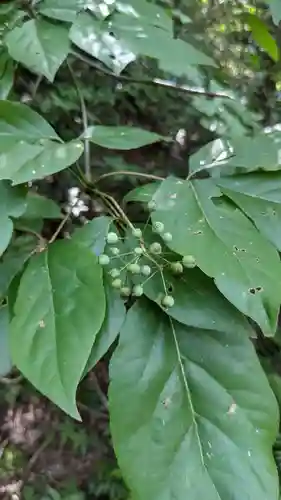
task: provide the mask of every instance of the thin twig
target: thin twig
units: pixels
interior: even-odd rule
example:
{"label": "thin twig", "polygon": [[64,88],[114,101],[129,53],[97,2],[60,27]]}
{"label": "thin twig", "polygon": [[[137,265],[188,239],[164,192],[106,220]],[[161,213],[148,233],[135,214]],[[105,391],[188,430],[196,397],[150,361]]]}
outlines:
{"label": "thin twig", "polygon": [[98,190],[98,189],[93,188],[92,191],[101,198],[105,200],[109,200],[116,209],[121,217],[127,224],[131,229],[135,229],[133,225],[125,213],[121,208],[120,206],[112,196],[108,195],[108,194]]}
{"label": "thin twig", "polygon": [[94,68],[98,71],[115,79],[122,82],[153,86],[160,87],[165,87],[171,90],[182,92],[192,95],[199,95],[211,98],[224,98],[232,100],[236,100],[233,97],[226,93],[219,93],[207,91],[203,89],[188,87],[187,85],[183,85],[175,84],[172,81],[155,78],[150,80],[146,79],[137,79],[125,76],[126,75],[118,75],[111,72],[111,71],[101,67],[90,58],[73,49],[70,53],[88,65]]}
{"label": "thin twig", "polygon": [[107,411],[108,409],[108,401],[102,390],[100,386],[96,375],[94,374],[96,373],[92,373],[91,376],[92,379],[94,383],[96,391],[99,397],[102,404]]}
{"label": "thin twig", "polygon": [[91,163],[90,146],[90,142],[87,138],[85,133],[88,128],[88,117],[87,110],[84,98],[74,72],[69,62],[67,62],[68,67],[79,99],[80,103],[82,119],[84,134],[85,138],[84,139],[84,162],[85,176],[87,181],[91,181]]}
{"label": "thin twig", "polygon": [[34,230],[31,229],[24,226],[19,226],[18,228],[16,224],[15,227],[16,231],[23,232],[31,235],[36,237],[38,239],[40,246],[44,247],[46,243],[45,239],[42,236],[42,235]]}
{"label": "thin twig", "polygon": [[153,180],[158,180],[163,181],[164,179],[165,178],[156,175],[143,173],[139,172],[135,172],[123,170],[119,171],[106,173],[102,175],[95,180],[95,183],[97,183],[104,179],[108,178],[109,177],[119,175],[123,175],[132,176],[141,177]]}
{"label": "thin twig", "polygon": [[61,231],[71,215],[71,211],[69,211],[64,217],[60,223],[58,227],[50,239],[48,243],[51,244],[55,241]]}

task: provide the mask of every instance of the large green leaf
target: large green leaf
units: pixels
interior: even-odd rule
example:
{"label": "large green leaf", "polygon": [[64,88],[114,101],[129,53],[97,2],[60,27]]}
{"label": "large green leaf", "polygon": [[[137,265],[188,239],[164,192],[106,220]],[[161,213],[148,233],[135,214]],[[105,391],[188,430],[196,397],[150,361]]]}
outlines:
{"label": "large green leaf", "polygon": [[181,75],[188,74],[188,69],[190,65],[214,65],[214,61],[208,56],[194,47],[190,44],[180,39],[175,39],[164,29],[158,28],[153,21],[149,24],[143,21],[141,17],[137,16],[128,15],[124,8],[124,12],[114,14],[110,19],[110,29],[122,43],[126,46],[128,50],[137,55],[142,55],[157,59],[161,68],[166,71]]}
{"label": "large green leaf", "polygon": [[[174,306],[165,311],[172,317],[181,323],[198,328],[210,329],[223,332],[226,331],[235,333],[237,330],[249,335],[254,333],[243,315],[238,312],[218,291],[211,280],[207,278],[204,274],[197,269],[192,270],[185,271],[183,275],[175,277],[167,271],[163,271],[166,286],[170,291],[175,301]],[[164,291],[161,274],[157,272],[154,277],[148,280],[144,286],[144,293],[161,307],[161,298],[163,297]]]}
{"label": "large green leaf", "polygon": [[6,37],[6,43],[10,56],[15,60],[23,64],[30,70],[40,75],[44,75],[52,83],[59,68],[66,58],[68,54],[70,46],[68,35],[68,31],[66,27],[60,24],[53,24],[40,18],[27,21],[22,26],[13,28]]}
{"label": "large green leaf", "polygon": [[4,254],[0,263],[0,299],[3,299],[6,294],[11,283],[14,278],[22,269],[25,263],[32,254],[35,249],[38,242],[37,238],[28,234],[27,236],[21,236],[17,238],[10,244],[8,248]]}
{"label": "large green leaf", "polygon": [[108,279],[105,280],[106,304],[106,315],[102,326],[96,338],[90,355],[85,368],[84,374],[88,373],[106,353],[117,337],[119,333],[125,318],[126,312],[123,300],[121,298],[119,292],[113,289],[110,284]]}
{"label": "large green leaf", "polygon": [[9,315],[7,306],[2,306],[0,309],[0,376],[4,376],[12,369],[12,365],[9,348],[8,334],[9,330]]}
{"label": "large green leaf", "polygon": [[0,144],[0,179],[11,179],[14,185],[42,178],[60,171],[73,164],[81,155],[83,151],[83,146],[81,142],[75,141],[63,144],[54,141],[44,140],[41,144],[31,145],[23,141],[18,143],[7,141],[5,150]]}
{"label": "large green leaf", "polygon": [[4,147],[7,140],[16,142],[21,141],[32,141],[32,143],[37,140],[44,139],[52,139],[59,140],[58,135],[48,122],[36,112],[26,105],[16,102],[1,100],[0,103],[0,152],[2,147]]}
{"label": "large green leaf", "polygon": [[13,230],[13,225],[11,217],[17,217],[21,216],[25,209],[26,205],[25,197],[26,193],[25,188],[21,187],[17,188],[11,187],[9,183],[0,181],[0,257],[6,249],[12,236]]}
{"label": "large green leaf", "polygon": [[26,209],[23,215],[25,219],[37,219],[41,218],[46,219],[58,219],[62,217],[62,213],[60,207],[56,202],[37,193],[30,191],[27,196],[26,201]]}
{"label": "large green leaf", "polygon": [[39,12],[43,15],[50,18],[60,20],[58,21],[74,22],[77,12],[86,4],[85,0],[42,0],[39,5]]}
{"label": "large green leaf", "polygon": [[243,17],[250,28],[253,38],[260,47],[276,62],[279,58],[279,50],[276,42],[269,32],[269,31],[265,23],[257,16],[253,14],[247,14],[243,16]]}
{"label": "large green leaf", "polygon": [[112,434],[115,451],[123,474],[134,497],[140,500],[181,500],[186,498],[190,500],[240,500],[244,498],[250,500],[278,500],[278,477],[272,454],[272,447],[278,428],[278,411],[276,402],[261,368],[250,340],[238,330],[235,334],[193,329],[172,321],[147,301],[141,301],[130,310],[120,335],[120,343],[113,357],[110,372],[111,381],[109,395]]}
{"label": "large green leaf", "polygon": [[11,349],[13,362],[34,385],[39,390],[72,416],[79,419],[75,399],[76,389],[90,354],[94,340],[102,325],[105,314],[105,300],[101,269],[96,258],[91,251],[70,241],[61,241],[54,244],[47,250],[31,258],[22,277],[14,309],[14,317],[11,324]]}
{"label": "large green leaf", "polygon": [[220,187],[223,193],[231,199],[248,217],[252,219],[259,231],[281,251],[281,199],[280,195],[281,179],[280,173],[278,172],[269,174],[265,173],[250,174],[242,176],[235,176],[224,178],[218,178],[216,182]]}
{"label": "large green leaf", "polygon": [[105,247],[106,242],[106,238],[112,219],[106,216],[101,216],[93,219],[82,227],[75,230],[72,236],[72,240],[78,244],[86,247],[92,250],[96,255],[100,255],[103,251]]}
{"label": "large green leaf", "polygon": [[181,255],[194,255],[198,266],[208,275],[214,277],[216,285],[229,301],[233,303],[239,310],[257,322],[266,335],[272,335],[275,331],[278,312],[281,300],[281,269],[280,260],[277,252],[269,242],[265,240],[250,221],[244,214],[221,198],[221,192],[211,179],[190,181],[182,181],[175,178],[167,178],[156,192],[154,198],[156,205],[156,210],[152,215],[153,221],[163,221],[166,230],[174,236],[168,246]]}
{"label": "large green leaf", "polygon": [[92,15],[85,13],[81,13],[77,17],[70,31],[70,40],[81,49],[100,61],[117,74],[121,73],[124,68],[131,62],[135,60],[135,54],[128,50],[126,46],[112,35],[112,29],[106,27],[102,20],[95,19]]}
{"label": "large green leaf", "polygon": [[8,54],[8,53],[3,52],[0,56],[0,99],[6,99],[8,96],[13,85],[14,72],[14,68],[13,61]]}
{"label": "large green leaf", "polygon": [[84,136],[94,143],[105,148],[124,150],[136,149],[162,140],[169,141],[170,139],[153,132],[135,127],[125,126],[101,126],[97,126],[89,127],[85,133]]}

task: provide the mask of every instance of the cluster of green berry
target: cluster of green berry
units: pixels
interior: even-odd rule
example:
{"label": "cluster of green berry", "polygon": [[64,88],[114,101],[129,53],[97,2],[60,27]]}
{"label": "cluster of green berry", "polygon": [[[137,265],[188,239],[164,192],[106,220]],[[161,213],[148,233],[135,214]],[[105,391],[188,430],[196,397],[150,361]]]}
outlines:
{"label": "cluster of green berry", "polygon": [[[162,271],[163,267],[168,265],[171,272],[176,275],[183,273],[184,267],[188,268],[192,268],[196,266],[195,258],[191,255],[184,256],[181,261],[169,262],[162,255],[162,245],[158,242],[153,242],[147,247],[144,242],[141,229],[137,228],[132,228],[132,236],[138,240],[138,245],[132,251],[125,254],[120,254],[120,250],[116,245],[119,241],[119,237],[117,233],[113,232],[109,232],[106,239],[109,248],[109,252],[112,257],[104,253],[99,256],[99,263],[105,267],[112,263],[112,258],[119,258],[121,262],[124,255],[132,255],[134,259],[130,262],[125,262],[125,265],[120,269],[114,267],[110,269],[109,273],[112,279],[112,287],[120,291],[121,296],[125,298],[130,296],[137,297],[141,297],[144,292],[143,285],[157,272],[157,268]],[[133,276],[145,277],[145,281],[141,284],[136,284],[131,287],[125,284],[121,276],[123,271],[129,272]],[[155,222],[152,227],[153,231],[161,236],[164,242],[168,243],[172,241],[172,234],[164,231],[164,224],[161,222]],[[165,292],[161,300],[162,307],[168,308],[174,306],[174,298]],[[156,271],[152,273],[152,266],[142,263],[142,257],[151,264],[156,267]],[[163,260],[164,265],[158,261],[159,257]]]}

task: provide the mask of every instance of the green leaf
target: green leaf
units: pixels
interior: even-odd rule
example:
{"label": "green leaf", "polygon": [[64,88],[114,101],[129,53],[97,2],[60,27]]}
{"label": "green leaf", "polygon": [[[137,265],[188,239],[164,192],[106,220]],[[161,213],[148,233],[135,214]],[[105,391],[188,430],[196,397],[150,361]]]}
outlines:
{"label": "green leaf", "polygon": [[106,353],[118,336],[126,315],[126,311],[123,300],[121,298],[119,292],[115,290],[111,287],[110,281],[107,277],[105,281],[106,303],[106,314],[105,319],[93,345],[91,353],[88,360],[84,372],[85,376],[98,362]]}
{"label": "green leaf", "polygon": [[20,184],[42,178],[60,171],[73,164],[81,155],[83,151],[83,146],[81,142],[75,141],[63,144],[46,140],[41,142],[41,145],[30,145],[22,141],[16,144],[11,145],[7,142],[7,148],[5,152],[0,153],[0,179],[11,179],[14,185]]}
{"label": "green leaf", "polygon": [[180,39],[174,39],[172,33],[169,35],[166,30],[159,28],[151,23],[143,22],[141,17],[129,15],[125,12],[113,14],[110,18],[110,29],[114,34],[118,40],[122,42],[126,48],[134,54],[146,56],[157,59],[161,68],[162,69],[179,75],[188,74],[188,67],[192,65],[215,65],[213,60],[202,52],[198,50],[190,44]]}
{"label": "green leaf", "polygon": [[188,328],[173,321],[146,301],[140,300],[129,312],[120,334],[120,343],[113,356],[110,372],[111,381],[109,395],[112,434],[114,447],[122,473],[134,497],[140,500],[181,500],[185,498],[192,500],[239,500],[243,498],[257,500],[278,499],[278,476],[272,454],[272,447],[278,428],[278,411],[276,402],[261,368],[250,340],[238,330],[235,334]]}
{"label": "green leaf", "polygon": [[173,239],[168,245],[172,250],[183,256],[192,254],[195,258],[198,266],[209,276],[213,277],[218,288],[235,307],[258,323],[265,335],[272,335],[275,331],[281,295],[281,269],[280,260],[277,252],[269,242],[265,240],[245,215],[237,209],[223,200],[219,189],[211,179],[190,181],[184,181],[173,178],[167,178],[162,184],[154,196],[157,210],[152,214],[153,222],[160,221],[164,223],[165,231],[171,232]]}
{"label": "green leaf", "polygon": [[266,170],[279,170],[280,160],[280,148],[278,144],[270,134],[264,134],[260,133],[252,137],[245,136],[233,137],[231,143],[234,149],[235,157],[227,165],[243,168],[249,170],[257,170],[260,168]]}
{"label": "green leaf", "polygon": [[4,376],[9,373],[12,367],[12,364],[10,356],[9,343],[8,339],[9,323],[9,315],[7,306],[2,306],[0,309],[0,377]]}
{"label": "green leaf", "polygon": [[77,387],[90,354],[94,340],[102,325],[105,314],[105,300],[101,268],[91,251],[68,241],[61,241],[54,244],[47,250],[31,258],[21,280],[14,310],[15,315],[11,324],[11,349],[13,362],[32,383],[40,391],[73,417],[79,419],[79,414],[76,407],[75,396]]}
{"label": "green leaf", "polygon": [[225,178],[221,177],[216,180],[217,185],[219,185],[223,193],[231,199],[254,223],[263,236],[269,240],[281,252],[281,198],[280,194],[281,182],[281,177],[280,172],[272,173],[263,173],[256,173],[238,176],[239,175]]}
{"label": "green leaf", "polygon": [[160,141],[169,141],[170,139],[153,132],[135,127],[125,126],[97,126],[89,127],[83,136],[95,144],[105,148],[124,150],[136,149]]}
{"label": "green leaf", "polygon": [[80,13],[77,17],[70,30],[70,40],[77,46],[84,51],[100,61],[111,69],[115,74],[120,74],[125,67],[130,63],[135,60],[135,56],[125,45],[122,41],[118,41],[112,34],[112,29],[106,26],[102,20],[95,19],[93,16],[87,13]]}
{"label": "green leaf", "polygon": [[29,235],[27,236],[21,236],[17,238],[11,243],[3,256],[2,260],[0,263],[0,298],[3,298],[7,293],[9,287],[12,281],[17,274],[22,270],[24,265],[36,247],[38,240],[34,237]]}
{"label": "green leaf", "polygon": [[8,96],[13,85],[14,73],[14,67],[13,60],[9,57],[8,53],[3,52],[0,56],[0,99],[7,99]]}
{"label": "green leaf", "polygon": [[0,103],[0,152],[8,139],[10,144],[12,141],[16,142],[25,140],[26,141],[32,141],[32,144],[35,140],[46,139],[52,139],[59,140],[58,135],[48,122],[36,112],[34,111],[27,105],[11,101],[1,100]]}
{"label": "green leaf", "polygon": [[[175,277],[169,271],[164,271],[163,275],[168,289],[171,289],[171,293],[175,301],[174,306],[164,311],[171,316],[171,317],[188,326],[226,332],[232,331],[234,333],[238,330],[249,336],[253,335],[253,331],[243,315],[236,310],[218,291],[211,280],[207,278],[204,274],[197,269],[191,269],[184,272],[182,276]],[[144,293],[161,307],[161,301],[164,291],[161,275],[159,271],[154,277],[148,280],[144,287]]]}
{"label": "green leaf", "polygon": [[150,25],[158,27],[163,29],[169,34],[173,37],[173,18],[171,14],[168,9],[161,8],[158,4],[149,3],[144,0],[129,0],[125,7],[123,3],[119,2],[116,3],[116,10],[122,14],[126,14],[128,25],[137,18],[139,23],[143,25]]}
{"label": "green leaf", "polygon": [[229,177],[220,177],[215,180],[216,184],[222,188],[226,188],[241,194],[245,194],[255,201],[260,199],[272,203],[281,204],[281,172],[259,172],[257,173],[252,173],[244,175],[237,175]]}
{"label": "green leaf", "polygon": [[26,209],[24,213],[24,219],[37,219],[41,218],[46,219],[60,219],[62,216],[61,210],[58,204],[52,200],[36,193],[30,191],[27,196],[26,201]]}
{"label": "green leaf", "polygon": [[152,198],[160,184],[160,182],[154,182],[141,186],[139,186],[132,190],[128,192],[124,198],[125,203],[132,202],[148,203]]}
{"label": "green leaf", "polygon": [[279,50],[276,42],[269,32],[267,27],[265,23],[257,16],[253,14],[247,14],[242,15],[244,19],[248,25],[250,27],[253,39],[276,63],[279,58]]}
{"label": "green leaf", "polygon": [[71,22],[71,23],[75,21],[76,15],[80,8],[84,8],[85,0],[43,0],[39,5],[39,12],[43,15],[49,18],[54,19],[61,21]]}
{"label": "green leaf", "polygon": [[279,23],[281,20],[281,19],[280,0],[267,0],[268,5],[269,4],[272,15],[273,20],[276,25],[279,25]]}
{"label": "green leaf", "polygon": [[25,197],[26,193],[25,188],[21,187],[17,188],[11,187],[9,183],[1,181],[0,184],[0,257],[6,249],[9,243],[13,233],[13,223],[10,217],[19,217],[24,211],[26,206]]}
{"label": "green leaf", "polygon": [[60,24],[53,24],[40,18],[27,21],[22,26],[13,28],[6,37],[6,43],[10,56],[15,60],[23,64],[30,70],[40,75],[44,75],[52,83],[59,68],[66,58],[68,54],[70,46],[68,35],[68,31],[66,27]]}
{"label": "green leaf", "polygon": [[75,230],[72,236],[72,241],[80,245],[82,245],[90,249],[96,255],[100,255],[104,250],[106,242],[106,238],[112,219],[106,216],[101,216],[93,219],[82,227]]}

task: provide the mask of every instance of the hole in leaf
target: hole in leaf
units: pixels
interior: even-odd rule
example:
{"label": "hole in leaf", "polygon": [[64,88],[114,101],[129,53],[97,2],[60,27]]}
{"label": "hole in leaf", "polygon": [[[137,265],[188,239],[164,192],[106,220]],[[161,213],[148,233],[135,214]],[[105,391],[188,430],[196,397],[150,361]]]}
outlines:
{"label": "hole in leaf", "polygon": [[247,291],[250,291],[248,292],[254,295],[256,294],[256,289],[255,288],[251,288]]}
{"label": "hole in leaf", "polygon": [[167,291],[170,293],[173,293],[174,289],[173,285],[170,283],[169,283],[167,287]]}
{"label": "hole in leaf", "polygon": [[203,233],[201,230],[197,230],[199,231],[194,231],[193,234],[195,235],[199,235]]}

